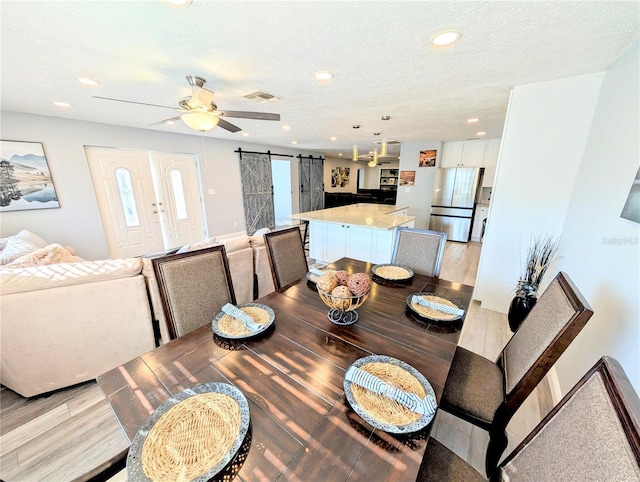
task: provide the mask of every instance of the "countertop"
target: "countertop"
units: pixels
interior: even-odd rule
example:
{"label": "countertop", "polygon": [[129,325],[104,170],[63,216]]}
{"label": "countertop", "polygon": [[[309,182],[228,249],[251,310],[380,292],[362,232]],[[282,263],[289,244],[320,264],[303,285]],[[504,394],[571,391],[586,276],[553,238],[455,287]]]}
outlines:
{"label": "countertop", "polygon": [[366,227],[386,230],[393,229],[415,219],[415,216],[408,216],[393,214],[393,213],[407,208],[407,206],[359,203],[351,205],[343,206],[327,209],[294,214],[290,216],[295,219]]}

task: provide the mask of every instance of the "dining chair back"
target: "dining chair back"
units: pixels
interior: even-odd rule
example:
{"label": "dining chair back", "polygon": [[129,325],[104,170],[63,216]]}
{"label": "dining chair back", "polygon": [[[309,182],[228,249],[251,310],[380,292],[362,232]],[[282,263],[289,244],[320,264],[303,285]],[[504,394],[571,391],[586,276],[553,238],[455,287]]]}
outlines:
{"label": "dining chair back", "polygon": [[392,256],[392,263],[396,264],[409,268],[418,274],[434,277],[439,277],[443,259],[446,241],[446,233],[412,228],[400,227],[397,231],[395,243]]}
{"label": "dining chair back", "polygon": [[507,444],[505,429],[511,418],[586,324],[593,313],[587,302],[566,273],[560,272],[549,285],[517,331],[504,348],[495,363],[461,347],[457,347],[440,403],[442,409],[490,432],[490,439],[486,462],[488,474],[496,466]]}
{"label": "dining chair back", "polygon": [[179,254],[175,254],[152,259],[153,268],[156,277],[170,337],[177,338],[212,321],[226,303],[236,304],[236,300],[231,279],[226,253],[223,245],[212,247]]}
{"label": "dining chair back", "polygon": [[[512,482],[524,481],[579,480],[640,480],[640,400],[621,366],[615,359],[605,356],[598,361],[573,388],[543,419],[501,463],[490,475],[491,482],[508,480]],[[417,478],[417,482],[478,481],[485,479],[465,461],[434,439],[430,437]]]}
{"label": "dining chair back", "polygon": [[308,270],[308,265],[306,257],[299,227],[294,227],[270,232],[264,235],[266,247],[273,277],[275,288],[279,289],[305,276]]}

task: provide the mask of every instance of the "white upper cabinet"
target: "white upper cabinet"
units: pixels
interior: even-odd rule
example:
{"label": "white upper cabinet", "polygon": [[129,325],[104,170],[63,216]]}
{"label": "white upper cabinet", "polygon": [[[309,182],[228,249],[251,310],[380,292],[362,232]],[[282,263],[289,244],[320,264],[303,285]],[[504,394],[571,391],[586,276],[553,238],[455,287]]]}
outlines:
{"label": "white upper cabinet", "polygon": [[484,173],[482,184],[483,187],[493,187],[495,178],[501,139],[488,139],[486,144],[483,161]]}
{"label": "white upper cabinet", "polygon": [[444,168],[469,167],[482,167],[485,153],[486,140],[471,140],[469,141],[463,141],[445,142],[440,167]]}
{"label": "white upper cabinet", "polygon": [[443,146],[443,153],[441,159],[440,167],[444,168],[459,167],[462,159],[464,141],[456,141],[454,142],[445,142]]}

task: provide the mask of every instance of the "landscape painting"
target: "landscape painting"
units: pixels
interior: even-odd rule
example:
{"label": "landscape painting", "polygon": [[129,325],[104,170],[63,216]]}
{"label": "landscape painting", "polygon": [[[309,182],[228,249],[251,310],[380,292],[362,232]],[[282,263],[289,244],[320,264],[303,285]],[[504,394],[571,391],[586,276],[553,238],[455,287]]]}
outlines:
{"label": "landscape painting", "polygon": [[2,140],[0,144],[0,212],[39,209],[60,208],[58,199],[44,152],[42,143],[35,142],[7,141]]}

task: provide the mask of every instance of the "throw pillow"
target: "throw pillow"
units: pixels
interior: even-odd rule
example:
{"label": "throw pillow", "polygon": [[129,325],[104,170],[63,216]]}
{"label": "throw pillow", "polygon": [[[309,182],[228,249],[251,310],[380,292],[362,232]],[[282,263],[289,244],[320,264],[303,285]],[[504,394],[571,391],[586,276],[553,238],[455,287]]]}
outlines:
{"label": "throw pillow", "polygon": [[19,258],[40,248],[47,246],[48,244],[45,240],[27,230],[22,230],[17,234],[8,238],[4,249],[0,258],[0,265],[5,265],[14,261]]}

